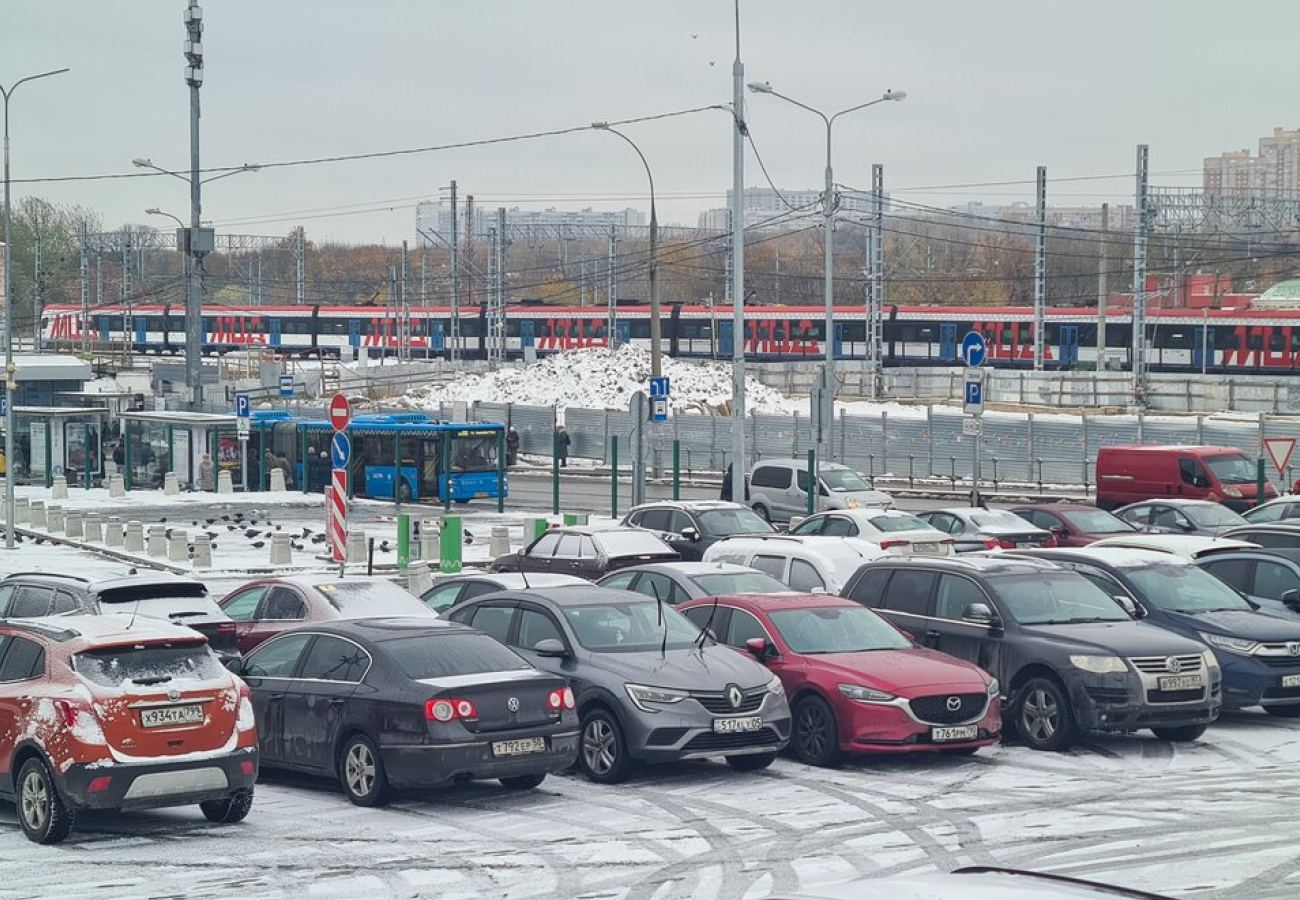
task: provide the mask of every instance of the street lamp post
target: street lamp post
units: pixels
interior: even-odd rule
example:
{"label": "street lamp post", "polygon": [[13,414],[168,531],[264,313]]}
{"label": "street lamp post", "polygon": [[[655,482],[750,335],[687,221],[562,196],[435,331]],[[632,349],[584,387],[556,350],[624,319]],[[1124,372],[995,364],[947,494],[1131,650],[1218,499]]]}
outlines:
{"label": "street lamp post", "polygon": [[658,228],[653,174],[645,156],[636,143],[622,132],[612,127],[607,122],[600,121],[592,123],[592,129],[606,131],[620,138],[633,148],[644,166],[649,183],[650,197],[650,211],[649,234],[650,245],[649,258],[650,326],[651,356],[651,377],[658,378],[662,374],[661,351],[662,331],[660,317],[661,308],[657,274],[658,262]]}
{"label": "street lamp post", "polygon": [[12,262],[12,213],[10,157],[9,106],[11,96],[22,83],[69,72],[67,67],[18,79],[8,90],[0,84],[0,94],[3,98],[3,155],[4,211],[3,231],[4,245],[4,270],[3,283],[5,351],[5,413],[5,547],[12,550],[15,546],[14,524],[15,520],[14,459],[14,419],[15,367],[13,361],[14,340],[13,327]]}
{"label": "street lamp post", "polygon": [[825,355],[828,374],[833,374],[834,365],[833,248],[833,227],[836,203],[835,199],[832,160],[832,131],[834,122],[843,115],[888,101],[902,101],[906,96],[905,92],[888,91],[877,99],[845,109],[828,116],[819,110],[778,92],[769,83],[752,83],[748,85],[750,92],[775,96],[816,115],[824,121],[826,136],[826,148],[824,193],[823,197],[824,241],[824,259]]}

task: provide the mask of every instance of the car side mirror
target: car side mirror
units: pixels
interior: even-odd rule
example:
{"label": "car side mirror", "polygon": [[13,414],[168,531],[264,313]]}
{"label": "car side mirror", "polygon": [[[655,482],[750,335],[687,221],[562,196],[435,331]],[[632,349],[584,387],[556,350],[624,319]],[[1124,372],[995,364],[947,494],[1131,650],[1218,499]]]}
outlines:
{"label": "car side mirror", "polygon": [[569,655],[563,643],[559,639],[550,638],[541,640],[534,645],[533,652],[542,657],[547,658],[563,658]]}
{"label": "car side mirror", "polygon": [[748,638],[745,643],[746,649],[760,662],[766,662],[771,658],[777,655],[776,649],[765,637]]}
{"label": "car side mirror", "polygon": [[1184,532],[1190,532],[1195,530],[1196,526],[1190,521],[1180,521],[1177,527]]}
{"label": "car side mirror", "polygon": [[222,663],[227,670],[236,675],[245,675],[242,657],[230,657],[222,660]]}
{"label": "car side mirror", "polygon": [[700,535],[697,529],[692,527],[688,527],[681,530],[680,534],[683,539],[688,541],[695,542],[700,539]]}
{"label": "car side mirror", "polygon": [[969,623],[983,625],[993,628],[1000,627],[1000,620],[994,611],[985,603],[970,603],[963,611],[962,620]]}
{"label": "car side mirror", "polygon": [[1145,617],[1145,610],[1131,597],[1125,594],[1116,594],[1112,597],[1123,610],[1133,619],[1140,619]]}
{"label": "car side mirror", "polygon": [[1049,530],[1056,538],[1066,538],[1069,536],[1069,532],[1064,526],[1058,525],[1053,525]]}
{"label": "car side mirror", "polygon": [[829,496],[830,493],[828,489],[824,484],[819,487],[819,496]]}
{"label": "car side mirror", "polygon": [[1286,606],[1294,610],[1300,610],[1300,590],[1292,589],[1283,592],[1279,599]]}

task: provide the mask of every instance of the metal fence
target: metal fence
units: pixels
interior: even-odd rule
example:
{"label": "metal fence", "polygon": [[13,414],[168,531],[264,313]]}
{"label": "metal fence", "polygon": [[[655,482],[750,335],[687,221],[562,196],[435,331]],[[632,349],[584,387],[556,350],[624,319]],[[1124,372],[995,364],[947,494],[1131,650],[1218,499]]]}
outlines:
{"label": "metal fence", "polygon": [[[1129,443],[1201,444],[1239,448],[1251,456],[1262,456],[1264,438],[1300,438],[1300,417],[1266,416],[1164,416],[987,412],[983,417],[981,480],[1001,484],[1093,485],[1096,453],[1101,447]],[[962,434],[962,414],[929,407],[907,412],[860,415],[841,411],[828,435],[832,461],[844,463],[868,476],[915,481],[941,479],[956,483],[971,477],[974,438]],[[437,412],[446,418],[463,411],[474,421],[512,422],[521,435],[521,452],[549,456],[556,420],[563,420],[572,439],[570,456],[608,463],[612,436],[618,438],[620,463],[626,465],[632,456],[633,420],[628,412],[570,408],[560,417],[552,407],[478,403],[457,411],[449,404]],[[644,435],[647,460],[656,474],[671,469],[673,441],[678,441],[683,472],[720,472],[730,461],[730,417],[691,415],[674,416],[661,425],[646,424]],[[803,457],[816,443],[809,415],[752,415],[746,419],[746,446],[750,459]],[[1284,482],[1289,486],[1300,471],[1299,458],[1295,473],[1289,467]],[[1277,477],[1270,463],[1269,477]]]}

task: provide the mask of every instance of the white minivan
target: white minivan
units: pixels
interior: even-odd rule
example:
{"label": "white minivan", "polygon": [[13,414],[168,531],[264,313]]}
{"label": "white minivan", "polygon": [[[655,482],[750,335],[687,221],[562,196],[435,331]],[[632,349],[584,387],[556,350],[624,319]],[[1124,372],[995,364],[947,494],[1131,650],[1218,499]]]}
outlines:
{"label": "white minivan", "polygon": [[703,562],[727,562],[760,570],[789,586],[792,590],[806,593],[819,592],[838,594],[862,564],[888,556],[889,552],[870,542],[854,538],[769,535],[761,537],[730,538],[713,544],[704,553]]}
{"label": "white minivan", "polygon": [[[747,503],[760,515],[772,522],[788,522],[792,516],[808,515],[808,492],[810,483],[807,460],[793,459],[771,459],[761,461],[752,466],[747,479]],[[889,494],[874,489],[853,469],[837,463],[825,463],[818,466],[820,485],[815,512],[866,507],[893,509],[893,499]]]}

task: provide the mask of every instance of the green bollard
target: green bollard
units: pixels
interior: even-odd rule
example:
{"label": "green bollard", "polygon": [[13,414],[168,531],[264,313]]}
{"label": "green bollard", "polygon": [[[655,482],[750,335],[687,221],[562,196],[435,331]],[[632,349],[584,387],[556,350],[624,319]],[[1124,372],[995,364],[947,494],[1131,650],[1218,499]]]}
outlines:
{"label": "green bollard", "polygon": [[1265,486],[1266,482],[1265,465],[1265,461],[1262,457],[1257,460],[1257,484],[1256,505],[1261,504],[1265,502]]}
{"label": "green bollard", "polygon": [[462,521],[460,516],[443,516],[440,537],[440,571],[444,573],[457,573],[461,572],[463,537]]}
{"label": "green bollard", "polygon": [[530,533],[527,537],[527,542],[530,543],[543,534],[549,529],[549,521],[545,518],[532,518],[528,530]]}
{"label": "green bollard", "polygon": [[405,572],[410,562],[410,516],[404,513],[397,516],[397,549],[399,570]]}
{"label": "green bollard", "polygon": [[674,439],[672,443],[672,498],[675,502],[680,500],[680,440]]}

